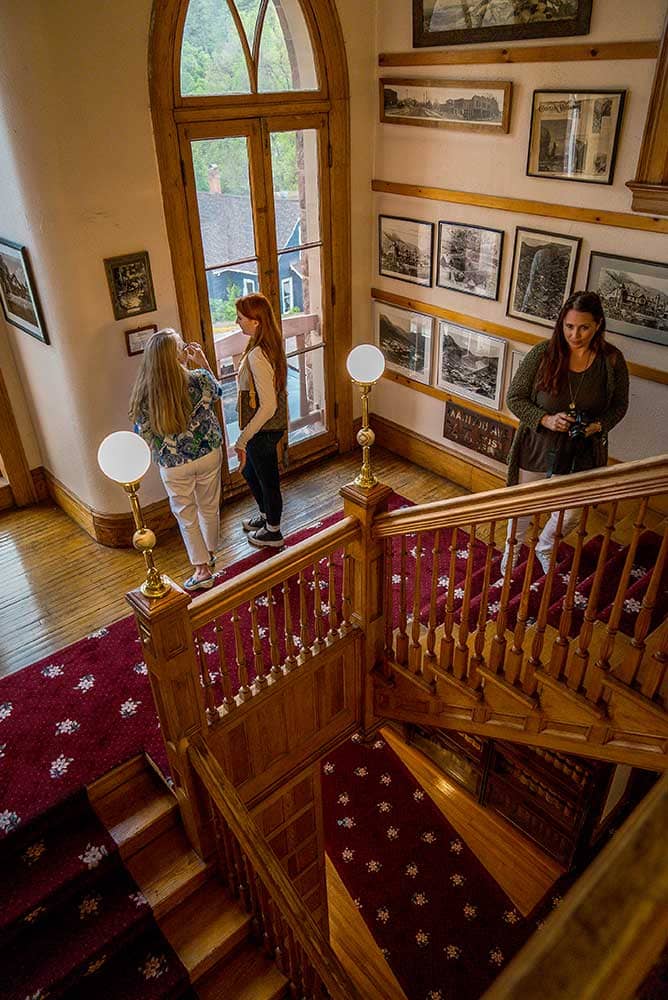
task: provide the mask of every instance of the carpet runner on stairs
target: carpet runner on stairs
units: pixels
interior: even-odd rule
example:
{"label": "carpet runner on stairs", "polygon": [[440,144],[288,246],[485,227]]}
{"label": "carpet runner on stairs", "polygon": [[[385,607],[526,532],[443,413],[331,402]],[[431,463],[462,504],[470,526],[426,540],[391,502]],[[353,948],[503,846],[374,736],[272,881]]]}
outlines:
{"label": "carpet runner on stairs", "polygon": [[43,1000],[47,997],[89,998],[95,996],[128,1000],[193,997],[187,973],[154,921],[146,899],[122,863],[116,845],[91,808],[83,789],[5,839],[0,845],[0,888],[4,905],[0,919],[0,966],[2,973],[0,996],[5,1000]]}

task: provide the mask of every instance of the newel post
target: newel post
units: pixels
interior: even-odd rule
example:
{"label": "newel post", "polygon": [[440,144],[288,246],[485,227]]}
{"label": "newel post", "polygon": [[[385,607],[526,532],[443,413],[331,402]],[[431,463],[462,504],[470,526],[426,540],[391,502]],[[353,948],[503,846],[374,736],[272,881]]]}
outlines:
{"label": "newel post", "polygon": [[383,539],[373,539],[372,530],[374,518],[387,510],[388,499],[392,492],[391,488],[377,482],[372,488],[363,488],[353,484],[345,485],[340,492],[344,502],[344,515],[358,518],[361,526],[361,537],[347,545],[346,554],[349,565],[349,588],[352,604],[351,621],[365,632],[362,647],[363,693],[362,720],[365,731],[371,728],[375,720],[373,708],[373,684],[372,673],[375,667],[383,662],[385,635],[385,603],[384,598],[385,576],[385,547]]}
{"label": "newel post", "polygon": [[171,590],[164,598],[148,599],[137,589],[125,595],[134,612],[145,662],[165,744],[177,799],[187,836],[195,850],[205,859],[213,852],[214,844],[210,815],[203,793],[187,756],[188,744],[197,736],[206,737],[207,729],[203,693],[188,611],[190,596],[170,580]]}

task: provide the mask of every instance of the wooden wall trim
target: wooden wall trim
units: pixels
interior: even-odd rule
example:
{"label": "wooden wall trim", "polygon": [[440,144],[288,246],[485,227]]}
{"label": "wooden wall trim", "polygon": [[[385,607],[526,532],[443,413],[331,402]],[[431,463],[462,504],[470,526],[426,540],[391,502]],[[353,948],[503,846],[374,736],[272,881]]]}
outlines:
{"label": "wooden wall trim", "polygon": [[632,208],[638,211],[652,211],[664,216],[668,214],[668,17],[665,22],[660,51],[658,55],[639,156],[636,177],[627,184],[633,193]]}
{"label": "wooden wall trim", "polygon": [[14,502],[18,508],[37,502],[37,496],[9,396],[1,369],[0,372],[0,451]]}
{"label": "wooden wall trim", "polygon": [[634,42],[604,42],[595,45],[579,44],[537,45],[506,48],[481,48],[464,50],[452,49],[433,51],[387,52],[379,54],[378,66],[437,66],[557,62],[644,59],[655,59],[659,51],[660,40]]}
{"label": "wooden wall trim", "polygon": [[[377,301],[385,302],[392,305],[444,319],[508,340],[527,344],[532,346],[547,339],[539,335],[501,325],[492,321],[469,315],[374,287],[371,291],[372,298]],[[668,386],[668,372],[627,360],[627,366],[631,375]],[[413,387],[419,387],[411,380],[406,380]],[[488,414],[489,410],[480,411]]]}
{"label": "wooden wall trim", "polygon": [[563,219],[577,222],[610,226],[663,234],[668,233],[668,219],[652,216],[644,216],[621,212],[592,209],[576,206],[563,205],[527,199],[514,198],[419,185],[412,185],[377,179],[372,180],[372,190],[376,192],[473,206],[529,215]]}

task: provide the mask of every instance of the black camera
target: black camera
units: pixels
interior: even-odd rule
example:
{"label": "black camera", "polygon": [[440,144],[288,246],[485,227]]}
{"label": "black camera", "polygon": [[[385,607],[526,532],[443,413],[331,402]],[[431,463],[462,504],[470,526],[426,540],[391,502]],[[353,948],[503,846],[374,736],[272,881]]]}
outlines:
{"label": "black camera", "polygon": [[573,421],[570,426],[568,431],[568,435],[571,440],[576,441],[584,440],[586,437],[586,430],[590,422],[587,413],[583,411],[576,410],[572,413]]}

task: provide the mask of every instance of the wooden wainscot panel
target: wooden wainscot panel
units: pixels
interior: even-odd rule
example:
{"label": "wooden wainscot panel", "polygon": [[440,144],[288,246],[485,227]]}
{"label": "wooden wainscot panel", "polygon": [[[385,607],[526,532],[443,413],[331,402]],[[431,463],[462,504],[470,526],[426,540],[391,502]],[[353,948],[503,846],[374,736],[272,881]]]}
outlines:
{"label": "wooden wainscot panel", "polygon": [[226,739],[224,745],[224,757],[217,756],[230,779],[236,786],[241,785],[251,777],[253,773],[251,763],[248,735],[248,719],[242,719],[237,726],[230,727],[226,732]]}
{"label": "wooden wainscot panel", "polygon": [[558,682],[548,683],[539,682],[538,688],[543,716],[549,719],[561,719],[568,718],[569,722],[589,727],[594,719],[600,714],[595,712],[594,706],[587,706],[584,702],[581,706],[560,691],[556,686]]}
{"label": "wooden wainscot panel", "polygon": [[611,725],[614,729],[625,731],[638,736],[646,733],[668,740],[668,714],[662,708],[635,692],[626,688],[624,684],[612,676],[606,676],[604,680],[604,685],[608,690],[608,710],[612,721]]}
{"label": "wooden wainscot panel", "polygon": [[336,660],[320,668],[314,676],[316,696],[318,729],[326,726],[340,714],[346,708],[345,674],[343,657],[339,656]]}
{"label": "wooden wainscot panel", "polygon": [[[262,773],[275,761],[285,756],[289,750],[288,732],[292,722],[289,718],[285,697],[274,697],[265,700],[257,706],[257,710],[249,716],[247,732],[251,749],[253,773]],[[305,701],[304,707],[307,711],[313,701],[310,695]]]}

